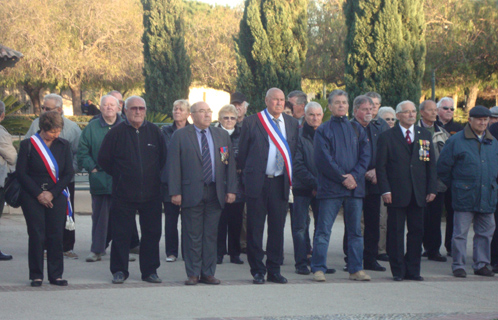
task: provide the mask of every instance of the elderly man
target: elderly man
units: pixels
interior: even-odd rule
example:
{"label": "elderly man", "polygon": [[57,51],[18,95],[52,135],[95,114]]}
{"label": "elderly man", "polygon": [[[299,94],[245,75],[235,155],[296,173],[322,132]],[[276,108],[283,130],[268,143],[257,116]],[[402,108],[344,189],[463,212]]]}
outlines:
{"label": "elderly man", "polygon": [[[267,281],[279,283],[287,283],[287,279],[280,274],[280,266],[283,260],[283,234],[292,176],[292,159],[295,153],[298,135],[298,121],[284,113],[285,96],[282,90],[276,88],[272,88],[267,91],[265,101],[267,108],[257,114],[251,116],[244,120],[239,143],[238,169],[242,170],[242,180],[245,190],[247,209],[247,253],[254,284],[265,284],[264,275],[268,272]],[[264,255],[262,242],[266,218],[268,218],[268,234],[266,250],[266,267],[263,261]]]}
{"label": "elderly man", "polygon": [[372,154],[365,177],[366,194],[363,200],[364,228],[364,238],[363,265],[365,270],[382,271],[387,270],[377,262],[378,246],[380,231],[379,227],[380,221],[381,199],[380,191],[377,182],[376,167],[377,142],[381,133],[389,129],[389,127],[385,121],[374,119],[375,98],[371,98],[366,95],[355,97],[353,104],[354,119],[352,121],[360,124],[366,131]]}
{"label": "elderly man", "polygon": [[382,99],[380,95],[378,93],[374,92],[368,92],[364,94],[372,100],[373,104],[372,112],[372,116],[374,119],[378,119],[378,117],[377,117],[379,109],[381,105]]}
{"label": "elderly man", "polygon": [[247,103],[246,98],[244,94],[240,92],[235,92],[231,94],[230,99],[230,104],[234,105],[236,108],[238,112],[237,117],[237,126],[241,126],[246,114],[249,103]]}
{"label": "elderly man", "polygon": [[[3,210],[5,202],[4,198],[5,194],[4,187],[4,182],[7,175],[14,167],[16,163],[17,153],[12,143],[12,137],[4,127],[0,125],[0,217],[1,217]],[[3,101],[0,101],[0,122],[4,120],[5,116],[5,105]],[[12,260],[12,255],[5,254],[0,251],[0,261],[5,260]]]}
{"label": "elderly man", "polygon": [[347,114],[349,106],[347,93],[341,90],[335,90],[328,96],[328,106],[332,114],[332,118],[317,129],[314,140],[314,158],[318,171],[318,181],[317,198],[320,202],[317,228],[315,232],[313,253],[311,261],[311,270],[314,274],[314,280],[324,282],[325,278],[327,254],[332,227],[340,208],[344,206],[344,215],[348,238],[348,268],[350,280],[367,281],[371,279],[363,270],[363,239],[361,231],[362,199],[365,195],[365,177],[371,156],[371,151],[366,132],[359,123],[348,121]]}
{"label": "elderly man", "polygon": [[105,172],[98,164],[98,155],[103,139],[110,129],[114,128],[123,121],[117,114],[119,107],[119,101],[114,97],[110,95],[106,95],[101,98],[100,103],[101,113],[95,121],[91,121],[85,128],[82,133],[80,138],[78,152],[78,163],[80,168],[84,168],[89,174],[90,190],[92,198],[92,238],[91,251],[86,260],[88,262],[100,261],[102,255],[105,251],[108,228],[109,214],[111,202],[112,186],[112,177]]}
{"label": "elderly man", "polygon": [[489,109],[491,113],[490,121],[489,122],[489,126],[491,126],[493,124],[498,122],[498,106],[495,106]]}
{"label": "elderly man", "polygon": [[157,276],[157,270],[160,265],[159,254],[159,243],[161,235],[161,219],[162,209],[160,189],[160,172],[166,162],[166,148],[159,127],[145,120],[146,112],[146,103],[141,97],[131,96],[125,102],[125,112],[128,118],[111,130],[104,138],[98,156],[98,163],[103,170],[112,177],[112,198],[111,202],[112,240],[110,269],[113,276],[112,282],[116,284],[122,283],[129,277],[128,264],[131,237],[136,213],[138,211],[142,235],[140,246],[140,268],[142,280],[152,283],[160,283],[161,279]]}
{"label": "elderly man", "polygon": [[454,277],[466,277],[465,269],[467,246],[467,236],[471,223],[474,222],[473,267],[475,275],[486,276],[494,276],[490,263],[490,251],[491,241],[495,227],[495,222],[493,214],[496,208],[497,201],[498,153],[498,143],[487,129],[489,118],[491,114],[489,110],[482,106],[477,106],[470,110],[468,122],[463,131],[456,134],[448,140],[440,155],[437,166],[437,171],[441,180],[448,186],[450,186],[453,194],[454,224],[452,243],[452,255],[453,259],[452,268]]}
{"label": "elderly man", "polygon": [[307,232],[309,228],[309,207],[311,206],[313,212],[315,223],[315,229],[318,216],[318,202],[316,198],[317,190],[317,168],[314,161],[314,150],[313,143],[316,129],[321,125],[323,116],[323,110],[320,104],[316,102],[309,102],[305,108],[305,121],[299,131],[299,135],[295,157],[293,163],[293,187],[294,205],[291,214],[291,221],[293,241],[296,273],[304,275],[311,274],[307,266],[308,261],[307,256],[309,249],[307,244],[309,237]]}
{"label": "elderly man", "polygon": [[185,267],[188,278],[185,285],[195,285],[199,282],[207,284],[216,285],[221,282],[214,275],[216,270],[217,248],[217,228],[222,209],[226,203],[231,203],[235,200],[237,189],[235,161],[232,150],[230,137],[226,131],[220,128],[210,127],[212,119],[212,111],[206,102],[196,102],[190,109],[194,125],[177,130],[171,139],[167,164],[169,193],[173,204],[182,207],[182,223]]}
{"label": "elderly man", "polygon": [[298,120],[300,126],[302,126],[304,122],[305,118],[305,107],[308,102],[307,96],[304,92],[297,90],[293,91],[288,94],[288,100],[292,105],[292,114],[295,119]]}
{"label": "elderly man", "polygon": [[[441,255],[439,250],[442,242],[441,227],[441,218],[443,209],[444,197],[444,193],[447,189],[445,185],[438,179],[437,194],[435,199],[424,208],[424,231],[423,244],[425,251],[423,256],[427,256],[429,260],[441,262],[447,261],[447,259]],[[431,100],[426,100],[421,103],[419,107],[420,113],[420,119],[418,123],[419,126],[428,130],[432,136],[432,143],[435,151],[434,155],[436,163],[447,140],[450,136],[448,132],[436,124],[437,116],[437,107],[435,102]]]}
{"label": "elderly man", "polygon": [[[421,281],[425,280],[420,275],[420,267],[423,233],[423,208],[435,198],[437,190],[436,168],[431,134],[427,130],[415,125],[417,114],[416,106],[410,101],[403,101],[396,106],[396,114],[399,124],[381,134],[378,141],[377,162],[376,173],[381,194],[384,202],[388,207],[387,251],[394,281],[410,280]],[[406,251],[404,243],[405,231],[405,220],[408,228]]]}
{"label": "elderly man", "polygon": [[114,97],[118,100],[119,103],[118,108],[118,115],[123,116],[121,117],[126,118],[126,116],[123,112],[124,105],[124,101],[122,95],[119,91],[115,90],[111,90],[107,95],[110,95]]}
{"label": "elderly man", "polygon": [[[454,122],[454,100],[449,97],[442,97],[437,104],[437,110],[438,114],[436,123],[447,131],[451,135],[452,135],[464,129],[459,123]],[[451,189],[449,186],[445,194],[444,202],[446,210],[446,218],[445,241],[445,247],[448,255],[451,256],[451,243],[453,231],[453,219],[454,211],[452,205],[452,194]]]}
{"label": "elderly man", "polygon": [[[81,131],[78,125],[74,122],[63,116],[63,101],[61,96],[56,94],[49,94],[44,97],[43,102],[41,107],[42,113],[55,110],[62,116],[64,124],[63,128],[59,137],[69,141],[73,154],[73,166],[75,171],[78,172],[77,153]],[[78,255],[74,252],[75,236],[75,230],[69,230],[65,229],[63,235],[63,250],[65,258],[74,259],[78,259]],[[39,118],[36,118],[32,123],[24,138],[27,139],[39,131]],[[75,210],[74,204],[75,188],[74,177],[68,186],[70,194],[71,207]]]}
{"label": "elderly man", "polygon": [[[498,228],[495,228],[495,232],[494,232],[491,244],[491,264],[493,268],[493,272],[498,273]],[[494,124],[489,126],[489,131],[498,141],[498,124],[496,123]],[[496,222],[498,222],[498,203],[494,213],[495,221]],[[498,107],[494,107],[490,109],[497,108]]]}

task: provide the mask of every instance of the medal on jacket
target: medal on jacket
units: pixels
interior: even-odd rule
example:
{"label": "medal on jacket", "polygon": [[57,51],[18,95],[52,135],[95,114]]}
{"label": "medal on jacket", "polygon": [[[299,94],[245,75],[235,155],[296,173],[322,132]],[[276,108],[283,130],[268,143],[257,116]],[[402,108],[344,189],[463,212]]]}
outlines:
{"label": "medal on jacket", "polygon": [[228,147],[226,146],[220,148],[221,161],[225,164],[228,165],[228,156],[229,158]]}
{"label": "medal on jacket", "polygon": [[430,141],[426,140],[419,140],[420,149],[419,152],[419,159],[422,161],[428,161],[430,160],[430,156],[429,152],[430,148]]}

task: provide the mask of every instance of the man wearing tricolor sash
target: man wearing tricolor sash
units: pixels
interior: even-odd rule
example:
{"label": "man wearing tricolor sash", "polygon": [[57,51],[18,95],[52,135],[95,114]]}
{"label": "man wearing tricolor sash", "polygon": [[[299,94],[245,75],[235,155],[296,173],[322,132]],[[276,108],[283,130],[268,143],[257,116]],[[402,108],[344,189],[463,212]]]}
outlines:
{"label": "man wearing tricolor sash", "polygon": [[[245,119],[243,123],[239,145],[238,168],[243,171],[242,181],[247,202],[247,245],[248,261],[250,265],[254,284],[263,284],[265,280],[264,276],[268,272],[267,281],[286,284],[287,279],[280,274],[280,266],[283,260],[282,254],[283,248],[283,232],[290,186],[292,185],[292,161],[296,148],[298,133],[298,122],[293,117],[283,114],[285,99],[284,93],[279,88],[273,88],[267,91],[265,101],[266,109]],[[263,239],[264,225],[268,216],[268,235],[266,249],[266,266],[264,262]]]}

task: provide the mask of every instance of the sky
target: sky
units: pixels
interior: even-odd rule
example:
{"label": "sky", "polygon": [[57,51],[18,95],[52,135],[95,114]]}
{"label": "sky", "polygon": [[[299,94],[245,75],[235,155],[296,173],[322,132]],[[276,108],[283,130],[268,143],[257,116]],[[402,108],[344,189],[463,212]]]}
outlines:
{"label": "sky", "polygon": [[204,2],[211,4],[226,5],[232,6],[232,7],[237,5],[243,2],[243,0],[199,0],[197,1]]}

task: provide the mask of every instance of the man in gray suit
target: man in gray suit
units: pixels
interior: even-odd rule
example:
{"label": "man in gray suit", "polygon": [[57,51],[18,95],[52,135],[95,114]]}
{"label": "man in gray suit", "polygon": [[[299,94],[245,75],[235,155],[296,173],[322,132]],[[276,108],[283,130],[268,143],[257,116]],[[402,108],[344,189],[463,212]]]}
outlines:
{"label": "man in gray suit", "polygon": [[221,128],[211,127],[212,111],[205,102],[197,102],[191,106],[191,113],[194,125],[185,127],[176,131],[171,138],[167,163],[169,192],[173,204],[181,206],[182,210],[182,234],[185,253],[184,257],[186,270],[188,278],[185,285],[196,285],[198,282],[215,285],[221,282],[214,277],[216,267],[217,249],[217,228],[222,209],[226,203],[231,203],[235,200],[237,189],[235,160],[232,153],[231,141],[227,132]]}

